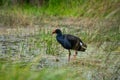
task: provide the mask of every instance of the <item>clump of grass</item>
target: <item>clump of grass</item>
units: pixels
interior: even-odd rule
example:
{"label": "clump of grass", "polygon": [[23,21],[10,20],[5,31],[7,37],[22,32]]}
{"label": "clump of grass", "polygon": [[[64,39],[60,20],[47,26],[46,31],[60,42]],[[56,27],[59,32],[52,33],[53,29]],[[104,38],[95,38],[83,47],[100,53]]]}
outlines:
{"label": "clump of grass", "polygon": [[[82,17],[89,18],[87,17],[92,18],[108,18],[106,19],[112,18],[116,16],[116,18],[119,14],[119,10],[120,11],[118,8],[119,2],[119,0],[114,1],[112,0],[103,1],[103,0],[102,1],[98,1],[94,0],[90,2],[89,1],[77,0],[73,1],[71,0],[67,1],[61,0],[63,1],[58,0],[56,3],[56,0],[49,0],[48,3],[49,4],[46,4],[40,7],[32,6],[26,4],[22,6],[17,6],[19,5],[13,6],[1,6],[0,11],[1,11],[0,15],[1,19],[0,17],[0,23],[7,25],[15,26],[18,25],[25,25],[23,26],[31,25],[37,22],[38,25],[41,22],[41,18],[42,16],[46,16],[50,17],[48,16],[54,17],[52,16],[61,17],[73,17],[77,18]],[[40,22],[38,22],[39,20]]]}
{"label": "clump of grass", "polygon": [[[118,1],[113,2],[115,1],[109,1],[107,0],[106,2],[102,1],[98,1],[94,0],[90,2],[89,1],[77,0],[73,1],[71,0],[67,1],[61,0],[63,1],[59,0],[56,2],[56,0],[50,0],[47,6],[45,4],[45,7],[43,7],[43,10],[45,14],[56,16],[56,15],[63,16],[70,16],[68,17],[73,16],[80,17],[80,16],[84,17],[82,16],[87,17],[95,17],[99,16],[100,17],[104,17],[110,13],[110,12],[116,8],[114,5],[114,4],[116,5]],[[115,7],[112,7],[113,5]],[[111,6],[112,8],[110,9]],[[107,4],[109,5],[106,5]]]}
{"label": "clump of grass", "polygon": [[[20,79],[24,80],[28,79],[43,80],[56,80],[56,76],[57,78],[57,80],[62,80],[66,79],[75,80],[73,79],[78,78],[76,73],[74,71],[74,74],[71,74],[71,71],[73,71],[69,68],[43,68],[45,69],[35,71],[30,69],[31,67],[29,66],[21,67],[21,63],[16,64],[8,63],[10,64],[4,63],[0,65],[0,71],[1,71],[0,75],[0,79],[2,80],[2,79],[6,80],[10,79],[8,80],[22,80]],[[83,80],[85,79],[83,78],[82,77],[82,76],[78,79]]]}

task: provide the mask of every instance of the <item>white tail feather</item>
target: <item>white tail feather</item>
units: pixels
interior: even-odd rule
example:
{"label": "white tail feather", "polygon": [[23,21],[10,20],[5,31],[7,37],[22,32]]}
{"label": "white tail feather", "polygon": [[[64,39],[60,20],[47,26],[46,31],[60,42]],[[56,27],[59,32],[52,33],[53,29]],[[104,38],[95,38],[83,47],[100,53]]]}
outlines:
{"label": "white tail feather", "polygon": [[84,43],[80,42],[81,47],[85,49],[87,48],[82,44]]}
{"label": "white tail feather", "polygon": [[83,44],[81,41],[80,43],[81,47]]}

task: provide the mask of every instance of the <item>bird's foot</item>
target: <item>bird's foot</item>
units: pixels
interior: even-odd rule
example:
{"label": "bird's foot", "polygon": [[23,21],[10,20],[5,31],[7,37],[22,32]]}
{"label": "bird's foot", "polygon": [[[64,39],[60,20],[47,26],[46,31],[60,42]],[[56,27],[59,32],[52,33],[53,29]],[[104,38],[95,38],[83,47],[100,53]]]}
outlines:
{"label": "bird's foot", "polygon": [[73,55],[73,56],[72,60],[76,60],[76,56],[78,55]]}

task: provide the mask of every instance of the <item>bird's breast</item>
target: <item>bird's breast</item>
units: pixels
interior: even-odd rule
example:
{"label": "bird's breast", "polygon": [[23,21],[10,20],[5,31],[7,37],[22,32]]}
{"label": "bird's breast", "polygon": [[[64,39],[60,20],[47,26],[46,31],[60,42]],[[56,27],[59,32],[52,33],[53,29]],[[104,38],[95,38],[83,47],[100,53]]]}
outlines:
{"label": "bird's breast", "polygon": [[69,41],[65,38],[61,37],[57,37],[57,41],[66,49],[71,49],[71,45]]}

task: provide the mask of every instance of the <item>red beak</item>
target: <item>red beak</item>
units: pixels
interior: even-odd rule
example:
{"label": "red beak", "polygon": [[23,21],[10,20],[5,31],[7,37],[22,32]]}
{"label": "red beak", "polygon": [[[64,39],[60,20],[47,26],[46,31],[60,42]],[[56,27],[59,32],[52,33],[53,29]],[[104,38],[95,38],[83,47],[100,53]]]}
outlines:
{"label": "red beak", "polygon": [[53,34],[56,33],[55,30],[51,33]]}

